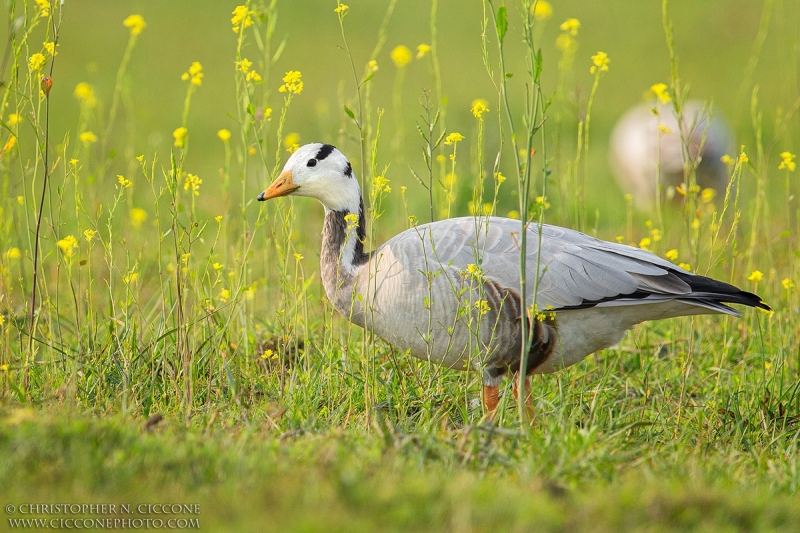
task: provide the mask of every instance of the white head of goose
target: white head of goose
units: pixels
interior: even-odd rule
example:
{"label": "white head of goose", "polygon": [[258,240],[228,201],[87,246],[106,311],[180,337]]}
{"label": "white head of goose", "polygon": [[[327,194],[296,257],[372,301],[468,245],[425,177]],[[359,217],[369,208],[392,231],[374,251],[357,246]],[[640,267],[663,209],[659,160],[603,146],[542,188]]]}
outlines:
{"label": "white head of goose", "polygon": [[401,350],[409,350],[415,357],[462,370],[472,366],[483,371],[484,401],[490,412],[498,405],[498,387],[503,375],[520,371],[522,319],[534,330],[525,374],[550,373],[576,363],[592,353],[619,343],[627,330],[644,321],[699,314],[741,315],[725,303],[733,303],[770,310],[760,297],[723,282],[692,274],[649,252],[628,246],[602,241],[573,230],[549,225],[528,224],[526,268],[529,290],[523,307],[520,296],[519,221],[497,217],[466,217],[443,220],[408,229],[367,254],[363,248],[365,233],[363,200],[358,182],[346,157],[330,144],[313,143],[301,147],[290,157],[279,177],[257,199],[262,201],[286,195],[309,196],[318,199],[325,208],[320,274],[328,297],[338,311],[353,322],[372,331]]}

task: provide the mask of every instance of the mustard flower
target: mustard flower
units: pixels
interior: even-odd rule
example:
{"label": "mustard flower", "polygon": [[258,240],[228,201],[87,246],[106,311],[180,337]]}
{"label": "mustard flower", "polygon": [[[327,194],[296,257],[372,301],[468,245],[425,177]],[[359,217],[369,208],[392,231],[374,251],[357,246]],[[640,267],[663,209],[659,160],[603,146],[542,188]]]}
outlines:
{"label": "mustard flower", "polygon": [[399,45],[392,50],[391,55],[391,59],[395,64],[397,68],[402,68],[409,64],[412,60],[412,56],[411,52],[407,47],[403,45]]}
{"label": "mustard flower", "polygon": [[29,69],[32,71],[37,71],[41,69],[44,65],[46,63],[46,59],[44,55],[40,53],[35,53],[30,56],[29,61]]}
{"label": "mustard flower", "polygon": [[456,144],[465,138],[463,135],[457,132],[453,132],[448,135],[447,136],[444,143],[447,145],[454,145]]}
{"label": "mustard flower", "polygon": [[749,158],[748,157],[744,151],[742,151],[739,156],[739,162],[741,163],[745,163],[749,162]]}
{"label": "mustard flower", "polygon": [[251,81],[255,83],[258,83],[262,81],[262,77],[254,70],[252,70],[247,73],[245,77],[247,81]]}
{"label": "mustard flower", "polygon": [[794,281],[789,278],[786,278],[781,281],[782,285],[786,290],[790,290],[795,287]]}
{"label": "mustard flower", "polygon": [[700,194],[700,199],[702,203],[708,203],[712,201],[715,197],[717,193],[714,189],[710,188],[703,188]]}
{"label": "mustard flower", "polygon": [[733,165],[735,162],[731,156],[727,154],[725,154],[720,158],[721,162],[725,163],[727,165]]}
{"label": "mustard flower", "polygon": [[291,132],[284,137],[283,142],[284,147],[291,152],[295,151],[290,149],[295,146],[299,147],[300,135],[295,132]]}
{"label": "mustard flower", "polygon": [[416,57],[417,59],[421,59],[422,58],[432,50],[431,46],[424,43],[423,43],[417,46],[417,53]]}
{"label": "mustard flower", "polygon": [[373,190],[375,194],[390,193],[391,189],[389,185],[389,180],[384,176],[376,176],[373,180]]}
{"label": "mustard flower", "polygon": [[76,86],[73,94],[77,99],[81,101],[81,104],[91,108],[95,107],[97,102],[93,86],[85,82],[81,82]]}
{"label": "mustard flower", "polygon": [[559,26],[561,30],[568,33],[572,36],[576,36],[581,25],[580,21],[575,18],[569,18]]}
{"label": "mustard flower", "polygon": [[130,284],[134,282],[138,279],[139,275],[138,273],[134,272],[128,272],[123,278],[123,282],[126,284]]}
{"label": "mustard flower", "polygon": [[9,259],[18,259],[21,257],[21,253],[18,247],[13,247],[7,251],[6,257]]}
{"label": "mustard flower", "polygon": [[45,42],[44,41],[43,46],[48,53],[52,56],[58,55],[57,54],[56,47],[56,43],[54,42]]}
{"label": "mustard flower", "polygon": [[531,6],[532,14],[536,20],[545,20],[550,18],[553,13],[553,9],[551,4],[545,0],[538,0],[535,4]]}
{"label": "mustard flower", "polygon": [[475,99],[472,103],[471,111],[474,117],[482,120],[482,116],[484,113],[489,111],[488,104],[486,100],[482,99]]}
{"label": "mustard flower", "polygon": [[750,281],[759,282],[763,279],[763,274],[760,270],[755,270],[746,278]]}
{"label": "mustard flower", "polygon": [[593,64],[590,69],[590,73],[594,74],[598,72],[604,72],[608,71],[608,65],[610,62],[610,60],[605,52],[599,51],[592,58]]}
{"label": "mustard flower", "polygon": [[782,160],[779,165],[779,169],[785,169],[792,173],[796,168],[796,163],[795,161],[796,155],[786,151],[779,154]]}
{"label": "mustard flower", "polygon": [[10,135],[8,140],[3,147],[3,152],[8,152],[13,149],[17,142],[17,138],[14,134]]}
{"label": "mustard flower", "polygon": [[247,28],[253,24],[252,16],[254,12],[247,9],[246,5],[240,5],[235,8],[232,13],[233,17],[231,19],[232,29],[234,33],[239,33],[240,28]]}
{"label": "mustard flower", "polygon": [[186,176],[184,184],[184,190],[189,190],[190,188],[195,196],[199,196],[199,190],[202,180],[196,175],[188,173]]}
{"label": "mustard flower", "polygon": [[130,34],[133,36],[137,36],[145,29],[147,25],[144,19],[141,15],[136,14],[132,14],[126,18],[123,22],[124,26],[130,29]]}
{"label": "mustard flower", "polygon": [[683,262],[678,264],[678,267],[682,269],[687,271],[691,271],[691,265],[687,263],[683,263]]}
{"label": "mustard flower", "polygon": [[576,41],[567,33],[561,33],[555,42],[557,48],[563,52],[565,52],[571,48]]}
{"label": "mustard flower", "polygon": [[489,305],[486,300],[482,299],[475,302],[475,306],[478,311],[479,311],[480,315],[484,315],[488,313],[490,309]]}
{"label": "mustard flower", "polygon": [[135,227],[139,227],[146,221],[148,217],[148,213],[144,209],[138,208],[132,208],[129,213],[132,226]]}
{"label": "mustard flower", "polygon": [[349,10],[349,6],[348,6],[344,4],[339,4],[333,11],[344,16],[345,13]]}
{"label": "mustard flower", "polygon": [[8,116],[6,123],[9,127],[13,126],[22,120],[22,119],[21,115],[14,113],[13,113]]}
{"label": "mustard flower", "polygon": [[252,62],[246,58],[243,58],[242,60],[236,63],[237,67],[244,73],[246,74],[249,70],[252,65]]}
{"label": "mustard flower", "polygon": [[132,187],[132,181],[127,179],[123,176],[119,175],[117,176],[120,186],[124,189]]}
{"label": "mustard flower", "polygon": [[79,136],[79,140],[87,147],[93,143],[97,142],[98,138],[94,133],[90,131],[85,131],[87,132],[82,132]]}
{"label": "mustard flower", "polygon": [[173,133],[174,141],[174,146],[179,147],[184,147],[187,139],[188,133],[188,129],[185,127],[180,127],[175,129]]}
{"label": "mustard flower", "polygon": [[40,17],[48,17],[51,7],[49,0],[35,0],[36,3],[40,10]]}
{"label": "mustard flower", "polygon": [[345,215],[344,219],[347,224],[347,230],[351,230],[358,227],[358,215],[354,213],[350,213]]}
{"label": "mustard flower", "polygon": [[219,129],[217,133],[218,138],[224,142],[228,142],[231,137],[231,133],[229,130],[225,129]]}
{"label": "mustard flower", "polygon": [[658,126],[658,130],[661,134],[666,135],[672,134],[672,130],[667,126],[663,124],[659,124]]}
{"label": "mustard flower", "polygon": [[188,72],[184,72],[180,78],[185,81],[190,80],[191,84],[197,86],[201,86],[204,75],[202,64],[196,61],[189,66]]}
{"label": "mustard flower", "polygon": [[84,236],[87,242],[88,243],[92,243],[91,242],[97,233],[97,231],[89,229],[88,229],[84,231]]}
{"label": "mustard flower", "polygon": [[373,73],[378,71],[379,69],[378,65],[376,60],[373,60],[369,61],[368,66],[369,71]]}
{"label": "mustard flower", "polygon": [[279,88],[279,92],[285,92],[290,94],[300,94],[303,89],[302,75],[300,71],[288,71],[282,80],[285,83]]}
{"label": "mustard flower", "polygon": [[669,96],[668,89],[667,85],[663,83],[658,83],[651,86],[650,90],[658,99],[661,103],[665,104],[671,102],[671,97]]}
{"label": "mustard flower", "polygon": [[72,257],[74,250],[78,248],[78,243],[75,237],[70,235],[63,239],[59,240],[56,244],[62,251],[66,257]]}
{"label": "mustard flower", "polygon": [[671,249],[665,253],[665,258],[673,262],[678,259],[678,250],[676,249]]}

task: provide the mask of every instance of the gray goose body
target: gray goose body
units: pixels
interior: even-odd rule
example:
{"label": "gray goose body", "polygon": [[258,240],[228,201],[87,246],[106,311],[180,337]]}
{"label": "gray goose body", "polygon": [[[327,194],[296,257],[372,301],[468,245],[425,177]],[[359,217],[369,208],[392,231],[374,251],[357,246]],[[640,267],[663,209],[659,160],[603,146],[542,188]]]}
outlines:
{"label": "gray goose body", "polygon": [[757,296],[722,282],[689,273],[647,251],[596,239],[579,232],[555,226],[532,224],[528,225],[526,268],[528,283],[525,306],[521,306],[519,264],[520,221],[496,217],[463,217],[421,225],[400,233],[367,255],[364,251],[364,215],[360,189],[347,159],[331,145],[314,144],[301,147],[288,161],[283,173],[258,200],[289,194],[316,196],[326,208],[322,240],[321,275],[328,298],[342,315],[416,357],[460,369],[475,367],[484,371],[484,385],[496,387],[505,372],[519,370],[521,346],[521,323],[524,319],[535,330],[526,373],[549,373],[576,363],[593,352],[616,344],[633,325],[644,321],[696,314],[721,313],[739,316],[726,302],[770,309]]}

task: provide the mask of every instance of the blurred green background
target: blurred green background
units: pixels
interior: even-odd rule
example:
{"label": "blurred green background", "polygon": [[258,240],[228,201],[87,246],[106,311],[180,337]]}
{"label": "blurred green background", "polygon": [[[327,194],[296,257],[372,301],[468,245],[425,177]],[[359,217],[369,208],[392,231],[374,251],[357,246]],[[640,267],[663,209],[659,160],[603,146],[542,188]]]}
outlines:
{"label": "blurred green background", "polygon": [[[193,146],[186,168],[204,179],[204,192],[211,192],[223,160],[223,146],[216,136],[218,128],[237,130],[234,80],[236,35],[231,31],[230,17],[237,2],[193,0],[115,2],[86,0],[67,2],[52,91],[53,135],[57,140],[76,127],[79,106],[71,91],[82,80],[93,84],[107,107],[128,34],[121,21],[131,13],[141,14],[147,22],[130,62],[128,82],[133,114],[135,130],[116,128],[119,136],[133,134],[135,155],[159,152],[164,162],[172,143],[172,131],[179,126],[186,88],[180,77],[193,61],[201,61],[205,71],[203,84],[194,95],[188,125]],[[749,110],[752,85],[758,85],[766,139],[770,139],[776,108],[790,109],[797,94],[800,6],[796,1],[755,2],[742,0],[715,0],[670,3],[681,77],[693,98],[713,99],[717,110],[730,120],[740,144],[753,144]],[[553,15],[536,28],[544,59],[544,89],[555,92],[560,52],[555,45],[560,23],[573,16],[581,21],[575,65],[567,79],[568,100],[553,107],[565,116],[562,133],[567,144],[574,142],[578,114],[583,112],[592,81],[590,56],[602,49],[611,56],[610,72],[601,80],[592,115],[588,208],[623,206],[622,194],[611,177],[606,155],[609,133],[615,121],[627,108],[641,101],[651,84],[670,81],[669,61],[661,19],[661,2],[611,2],[552,1]],[[300,134],[300,143],[321,141],[337,143],[354,160],[358,159],[353,127],[341,108],[356,93],[332,0],[294,0],[278,3],[279,16],[274,45],[287,38],[285,50],[275,65],[267,87],[269,106],[278,110],[283,96],[276,91],[285,70],[301,70],[306,86],[291,105],[285,131]],[[423,108],[417,104],[424,88],[434,88],[430,55],[406,66],[402,88],[402,117],[393,112],[392,94],[397,70],[389,55],[394,46],[405,45],[415,53],[417,44],[430,42],[431,1],[400,0],[390,21],[386,44],[378,57],[379,69],[371,82],[373,107],[385,109],[379,165],[391,164],[387,176],[394,185],[408,185],[412,212],[424,213],[424,195],[408,169],[408,164],[422,172],[421,141],[415,127]],[[493,161],[498,145],[496,92],[481,60],[481,21],[484,6],[478,1],[440,0],[437,13],[438,47],[448,131],[459,131],[467,137],[459,147],[459,154],[470,153],[474,161],[475,121],[468,109],[475,98],[487,98],[492,108],[486,119],[486,160]],[[359,75],[373,48],[389,0],[352,0],[344,25]],[[519,74],[509,80],[515,105],[522,105],[524,73],[519,17],[511,4],[510,37],[507,41],[508,70]],[[768,31],[750,80],[746,76],[764,11],[770,12]],[[252,198],[266,186],[269,177],[257,169],[247,176],[248,195]],[[800,130],[796,120],[780,143],[796,145]],[[197,203],[214,215],[215,195],[202,193]],[[392,149],[399,119],[405,133],[401,152]],[[322,211],[308,202],[297,202],[300,212],[311,212],[315,221]],[[622,213],[615,209],[604,223],[620,225]],[[500,212],[514,206],[506,188]],[[554,164],[553,184],[562,177],[563,169]],[[125,162],[119,161],[113,173],[126,171]],[[391,213],[400,201],[384,202]],[[490,42],[490,54],[496,60],[496,46]],[[463,201],[457,214],[467,214]],[[462,174],[472,166],[460,164]]]}

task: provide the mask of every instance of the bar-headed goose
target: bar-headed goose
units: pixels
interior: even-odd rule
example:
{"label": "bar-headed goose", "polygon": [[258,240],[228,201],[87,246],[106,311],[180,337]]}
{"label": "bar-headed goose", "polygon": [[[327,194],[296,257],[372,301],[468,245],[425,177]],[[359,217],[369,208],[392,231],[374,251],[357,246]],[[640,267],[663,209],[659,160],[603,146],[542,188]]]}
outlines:
{"label": "bar-headed goose", "polygon": [[342,315],[416,357],[462,370],[470,366],[483,370],[484,400],[490,412],[498,405],[498,387],[504,373],[519,371],[522,345],[521,328],[523,319],[533,330],[533,339],[527,360],[526,374],[550,373],[580,361],[589,354],[616,344],[638,322],[688,315],[719,313],[740,316],[725,302],[770,309],[758,296],[722,282],[688,272],[649,252],[624,245],[602,241],[572,230],[549,225],[528,224],[526,269],[529,289],[523,307],[520,296],[520,221],[496,217],[466,217],[443,220],[405,230],[371,252],[364,251],[365,229],[364,206],[360,188],[348,159],[332,145],[316,143],[303,146],[292,154],[279,177],[257,199],[261,201],[288,195],[316,197],[325,209],[321,256],[321,276],[329,300]]}

